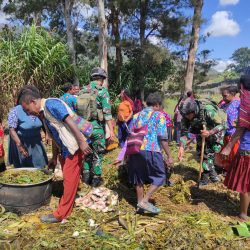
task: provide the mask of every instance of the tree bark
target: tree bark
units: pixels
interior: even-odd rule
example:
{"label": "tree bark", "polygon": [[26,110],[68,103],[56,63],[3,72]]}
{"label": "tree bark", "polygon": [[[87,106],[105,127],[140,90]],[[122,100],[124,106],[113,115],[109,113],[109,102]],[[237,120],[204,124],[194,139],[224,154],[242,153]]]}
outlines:
{"label": "tree bark", "polygon": [[[64,11],[64,15],[66,26],[67,39],[67,43],[69,48],[69,52],[71,60],[71,62],[74,68],[74,72],[76,68],[76,53],[74,41],[74,28],[71,17],[73,5],[74,5],[74,0],[64,0],[63,3]],[[80,85],[79,84],[79,80],[75,74],[74,79],[74,84]]]}
{"label": "tree bark", "polygon": [[120,79],[120,75],[122,63],[122,51],[121,46],[120,35],[119,24],[120,24],[119,20],[119,16],[120,12],[118,8],[116,8],[114,3],[112,3],[111,8],[111,13],[110,20],[112,27],[112,35],[114,36],[115,40],[116,55],[115,64],[116,77],[115,82],[118,82]]}
{"label": "tree bark", "polygon": [[[107,24],[105,16],[104,0],[98,0],[98,12],[99,30],[99,61],[100,67],[101,67],[106,70],[106,71],[108,75],[108,71],[107,52]],[[105,87],[108,87],[107,79],[104,84]]]}
{"label": "tree bark", "polygon": [[144,87],[143,89],[145,79],[144,76],[144,67],[143,60],[144,48],[146,40],[145,38],[146,26],[146,21],[148,5],[148,0],[141,0],[140,3],[140,48],[139,63],[140,67],[139,68],[139,82],[140,90],[141,100],[144,101]]}
{"label": "tree bark", "polygon": [[35,12],[34,15],[34,22],[36,26],[41,27],[42,19],[42,10],[38,12]]}
{"label": "tree bark", "polygon": [[201,23],[201,13],[203,5],[203,0],[195,0],[194,3],[194,11],[192,29],[190,43],[188,53],[188,57],[186,69],[185,84],[185,93],[188,91],[192,91],[193,85],[194,70],[195,66],[195,62],[196,52],[198,47],[199,35]]}

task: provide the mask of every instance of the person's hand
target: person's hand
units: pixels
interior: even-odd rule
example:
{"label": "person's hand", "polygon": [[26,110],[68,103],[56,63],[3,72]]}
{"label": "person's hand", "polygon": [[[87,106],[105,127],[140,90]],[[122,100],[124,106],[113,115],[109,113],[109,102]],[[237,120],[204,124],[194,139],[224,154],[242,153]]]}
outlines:
{"label": "person's hand", "polygon": [[209,130],[201,130],[201,136],[206,138],[209,137],[210,133],[209,134]]}
{"label": "person's hand", "polygon": [[82,151],[84,155],[88,155],[88,154],[92,153],[92,151],[87,142],[85,141],[81,141],[79,145],[80,150]]}
{"label": "person's hand", "polygon": [[224,159],[226,159],[229,155],[231,151],[231,147],[228,145],[221,151],[220,155],[221,154]]}
{"label": "person's hand", "polygon": [[110,131],[110,137],[107,139],[110,141],[115,141],[115,136],[114,131]]}
{"label": "person's hand", "polygon": [[184,148],[185,147],[181,146],[179,148],[178,154],[178,158],[180,162],[183,160],[184,152]]}
{"label": "person's hand", "polygon": [[172,157],[169,157],[166,162],[168,167],[173,167],[174,163],[174,161]]}
{"label": "person's hand", "polygon": [[17,147],[19,151],[24,157],[28,157],[29,155],[27,148],[22,144],[18,145],[17,146]]}
{"label": "person's hand", "polygon": [[49,160],[48,165],[48,169],[52,169],[54,173],[55,168],[57,164],[57,157],[53,157],[53,158]]}

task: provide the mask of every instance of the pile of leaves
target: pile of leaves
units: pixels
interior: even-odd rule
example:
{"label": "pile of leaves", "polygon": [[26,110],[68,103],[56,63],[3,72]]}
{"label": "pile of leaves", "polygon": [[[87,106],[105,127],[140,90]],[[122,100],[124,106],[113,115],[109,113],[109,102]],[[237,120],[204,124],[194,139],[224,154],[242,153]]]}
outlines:
{"label": "pile of leaves", "polygon": [[9,184],[34,184],[42,182],[47,180],[51,178],[51,176],[44,172],[39,170],[35,171],[23,170],[14,170],[10,169],[0,174],[0,183]]}

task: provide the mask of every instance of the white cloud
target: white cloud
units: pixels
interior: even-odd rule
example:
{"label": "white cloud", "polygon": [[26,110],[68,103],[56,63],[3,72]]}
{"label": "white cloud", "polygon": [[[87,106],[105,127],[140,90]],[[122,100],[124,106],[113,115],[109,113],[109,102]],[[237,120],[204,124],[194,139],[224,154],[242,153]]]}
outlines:
{"label": "white cloud", "polygon": [[221,36],[233,36],[237,35],[240,31],[240,28],[237,22],[233,20],[230,12],[224,11],[218,11],[214,13],[212,17],[211,24],[206,29],[204,33],[207,34],[209,33],[212,36],[218,37]]}
{"label": "white cloud", "polygon": [[1,25],[4,24],[10,23],[9,22],[8,18],[10,18],[10,16],[5,14],[4,12],[0,10],[0,23]]}
{"label": "white cloud", "polygon": [[218,64],[212,67],[212,68],[218,72],[224,72],[224,71],[227,67],[229,65],[235,62],[231,60],[218,60],[217,63]]}
{"label": "white cloud", "polygon": [[222,6],[229,5],[235,5],[239,3],[239,0],[220,0],[220,5],[224,5]]}
{"label": "white cloud", "polygon": [[[8,15],[1,10],[0,11],[0,25],[8,24],[9,22],[9,20],[8,19],[12,16]],[[7,0],[3,0],[2,5],[0,5],[0,9],[2,8],[7,4],[8,4],[9,1]]]}
{"label": "white cloud", "polygon": [[85,19],[89,18],[94,15],[97,15],[97,8],[92,8],[90,5],[79,2],[77,2],[74,7],[75,7],[76,11],[80,13],[83,18]]}
{"label": "white cloud", "polygon": [[160,44],[161,41],[160,41],[159,37],[155,36],[149,36],[149,38],[148,38],[151,44],[152,43],[153,45],[157,45]]}

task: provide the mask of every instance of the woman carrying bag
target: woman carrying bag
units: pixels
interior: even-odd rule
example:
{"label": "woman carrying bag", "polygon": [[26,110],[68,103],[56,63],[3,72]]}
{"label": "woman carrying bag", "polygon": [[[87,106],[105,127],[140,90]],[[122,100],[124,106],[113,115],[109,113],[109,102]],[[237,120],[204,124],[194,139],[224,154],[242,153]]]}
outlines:
{"label": "woman carrying bag", "polygon": [[[159,187],[165,184],[166,179],[166,175],[163,157],[161,151],[163,149],[168,157],[168,164],[172,166],[173,162],[168,145],[168,138],[166,120],[163,114],[159,112],[162,104],[162,97],[160,93],[156,92],[149,95],[146,101],[147,107],[133,117],[132,128],[132,132],[127,141],[127,153],[129,156],[129,165],[128,169],[129,175],[129,182],[135,185],[137,196],[137,209],[143,212],[149,212],[155,214],[159,213],[161,210],[148,201]],[[144,195],[144,184],[151,184],[147,192]],[[141,137],[141,145],[138,153],[136,150]],[[140,136],[144,133],[143,138]],[[138,136],[136,139],[136,131]]]}

